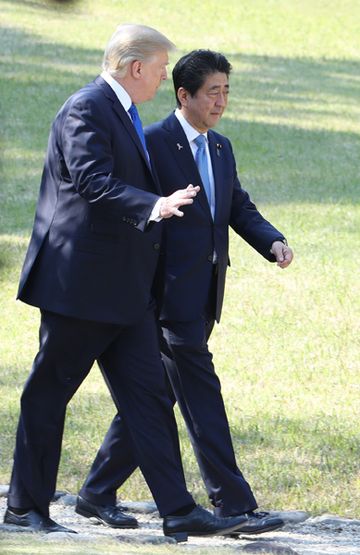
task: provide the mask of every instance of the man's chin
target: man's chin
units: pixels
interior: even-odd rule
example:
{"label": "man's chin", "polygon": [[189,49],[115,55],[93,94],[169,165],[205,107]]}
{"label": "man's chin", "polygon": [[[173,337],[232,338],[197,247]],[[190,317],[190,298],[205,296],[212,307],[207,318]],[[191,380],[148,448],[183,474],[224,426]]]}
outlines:
{"label": "man's chin", "polygon": [[211,123],[212,123],[211,127],[213,127],[217,124],[221,117],[221,114],[216,114],[212,115],[211,119]]}

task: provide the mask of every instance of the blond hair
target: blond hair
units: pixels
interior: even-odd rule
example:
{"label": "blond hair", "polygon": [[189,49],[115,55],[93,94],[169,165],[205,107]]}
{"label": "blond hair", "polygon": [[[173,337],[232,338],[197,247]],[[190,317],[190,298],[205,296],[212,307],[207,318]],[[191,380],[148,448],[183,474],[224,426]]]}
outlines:
{"label": "blond hair", "polygon": [[144,61],[150,59],[157,51],[172,51],[176,46],[160,32],[148,26],[137,24],[125,24],[118,27],[110,39],[105,49],[103,60],[102,68],[114,77],[122,77],[125,75],[127,66],[134,61]]}

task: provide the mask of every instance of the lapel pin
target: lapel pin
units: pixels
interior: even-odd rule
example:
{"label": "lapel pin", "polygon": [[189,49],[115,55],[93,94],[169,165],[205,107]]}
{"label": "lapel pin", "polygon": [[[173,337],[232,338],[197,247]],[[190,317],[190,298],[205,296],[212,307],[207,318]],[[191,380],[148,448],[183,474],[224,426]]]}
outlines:
{"label": "lapel pin", "polygon": [[179,143],[176,144],[176,145],[179,151],[184,147]]}
{"label": "lapel pin", "polygon": [[222,148],[222,146],[219,142],[218,144],[217,142],[216,147],[217,156],[220,157],[220,151]]}

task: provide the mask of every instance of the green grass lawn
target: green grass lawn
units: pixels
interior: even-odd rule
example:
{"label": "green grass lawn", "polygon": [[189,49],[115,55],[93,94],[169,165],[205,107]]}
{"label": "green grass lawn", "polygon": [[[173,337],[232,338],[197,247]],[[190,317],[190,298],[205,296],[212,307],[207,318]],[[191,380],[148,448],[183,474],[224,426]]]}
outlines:
{"label": "green grass lawn", "polygon": [[[40,536],[26,533],[27,534],[4,534],[0,539],[0,547],[2,555],[42,555],[97,555],[101,554],[112,555],[179,555],[184,554],[184,550],[190,550],[197,555],[236,555],[240,552],[234,541],[235,547],[220,547],[211,545],[211,537],[209,540],[209,545],[205,547],[169,544],[157,545],[147,544],[147,545],[123,543],[113,538],[107,539],[105,536],[98,541],[79,541],[70,537],[61,540],[49,536]],[[265,551],[261,551],[262,555],[266,555]]]}
{"label": "green grass lawn", "polygon": [[[233,64],[229,107],[217,129],[232,139],[242,183],[265,216],[285,233],[296,254],[293,265],[284,271],[266,262],[233,234],[231,238],[231,259],[223,317],[211,340],[217,370],[221,378],[239,466],[252,485],[262,507],[336,513],[360,518],[360,281],[359,277],[360,225],[360,42],[360,3],[356,0],[235,0],[190,2],[103,0],[73,3],[66,7],[39,0],[0,0],[0,51],[1,63],[0,296],[1,316],[0,363],[0,483],[9,482],[19,405],[19,396],[37,348],[38,311],[15,301],[18,277],[30,233],[50,123],[63,101],[75,90],[98,74],[106,41],[118,23],[131,21],[149,24],[166,33],[179,48],[171,57],[170,71],[177,58],[189,50],[202,47],[222,50]],[[68,407],[58,488],[77,492],[115,411],[96,367]],[[206,497],[182,421],[178,418],[188,484],[198,501],[206,504]],[[140,108],[144,124],[166,115],[175,105],[170,81],[164,84],[156,99]],[[151,497],[139,472],[135,474],[120,494],[134,500]]]}

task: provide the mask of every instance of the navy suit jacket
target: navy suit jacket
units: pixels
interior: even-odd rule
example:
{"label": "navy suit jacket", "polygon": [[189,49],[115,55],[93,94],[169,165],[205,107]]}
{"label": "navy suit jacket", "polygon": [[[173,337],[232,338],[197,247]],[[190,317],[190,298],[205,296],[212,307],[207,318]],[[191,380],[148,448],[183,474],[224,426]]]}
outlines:
{"label": "navy suit jacket", "polygon": [[223,301],[226,271],[229,263],[228,248],[228,234],[229,226],[270,262],[275,260],[270,251],[272,243],[276,240],[281,240],[285,237],[262,216],[251,201],[247,192],[241,187],[237,174],[235,161],[230,141],[225,137],[211,130],[208,133],[209,147],[215,182],[216,207],[214,220],[212,219],[210,209],[197,167],[185,134],[175,115],[172,114],[165,119],[150,126],[145,129],[147,145],[164,195],[168,195],[180,188],[184,188],[189,184],[200,185],[201,189],[193,204],[183,208],[184,214],[183,218],[173,217],[165,222],[164,260],[165,276],[162,294],[161,319],[180,321],[188,321],[196,319],[203,313],[207,300],[213,265],[213,252],[216,251],[218,266],[216,293],[216,308],[214,317],[219,322]]}
{"label": "navy suit jacket", "polygon": [[21,300],[46,310],[77,318],[127,325],[139,321],[149,304],[153,279],[158,260],[162,223],[147,224],[152,208],[159,197],[160,191],[133,125],[127,114],[111,88],[100,76],[93,81],[70,97],[57,114],[51,129],[32,235],[21,275],[18,296]]}

